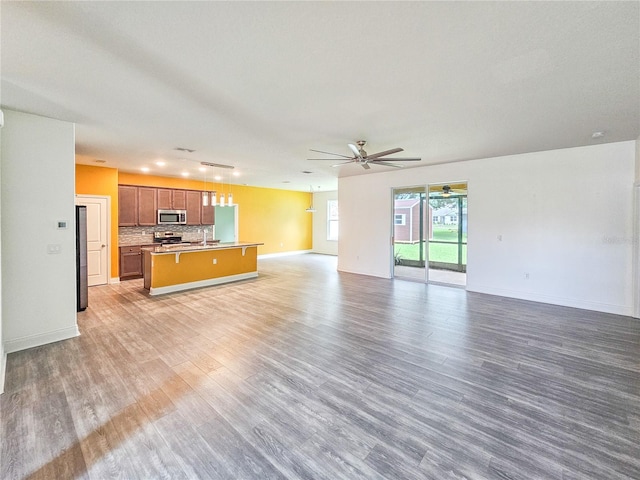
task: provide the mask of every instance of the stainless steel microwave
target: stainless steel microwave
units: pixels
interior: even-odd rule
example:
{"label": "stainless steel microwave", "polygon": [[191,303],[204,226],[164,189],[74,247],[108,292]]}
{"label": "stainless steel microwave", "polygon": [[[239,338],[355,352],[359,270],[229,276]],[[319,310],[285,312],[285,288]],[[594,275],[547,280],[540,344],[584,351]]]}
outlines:
{"label": "stainless steel microwave", "polygon": [[187,220],[186,215],[186,210],[160,210],[159,208],[157,218],[157,225],[167,225],[186,224]]}

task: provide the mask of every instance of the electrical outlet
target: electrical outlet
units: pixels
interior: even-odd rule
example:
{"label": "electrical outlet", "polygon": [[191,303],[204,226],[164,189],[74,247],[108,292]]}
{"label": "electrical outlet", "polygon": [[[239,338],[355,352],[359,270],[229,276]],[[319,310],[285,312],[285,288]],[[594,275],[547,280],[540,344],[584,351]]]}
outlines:
{"label": "electrical outlet", "polygon": [[212,261],[212,262],[214,265],[217,264],[217,260],[215,257]]}
{"label": "electrical outlet", "polygon": [[524,278],[527,279],[531,278],[530,277],[530,274],[527,272],[524,273]]}

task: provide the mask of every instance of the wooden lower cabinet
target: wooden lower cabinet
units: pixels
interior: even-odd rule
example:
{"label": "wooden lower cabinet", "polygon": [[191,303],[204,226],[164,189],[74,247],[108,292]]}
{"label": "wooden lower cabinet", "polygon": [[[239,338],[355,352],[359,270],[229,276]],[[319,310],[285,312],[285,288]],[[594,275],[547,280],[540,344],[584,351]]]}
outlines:
{"label": "wooden lower cabinet", "polygon": [[143,272],[142,269],[142,261],[141,246],[127,246],[125,247],[120,247],[120,280],[126,280],[141,277]]}

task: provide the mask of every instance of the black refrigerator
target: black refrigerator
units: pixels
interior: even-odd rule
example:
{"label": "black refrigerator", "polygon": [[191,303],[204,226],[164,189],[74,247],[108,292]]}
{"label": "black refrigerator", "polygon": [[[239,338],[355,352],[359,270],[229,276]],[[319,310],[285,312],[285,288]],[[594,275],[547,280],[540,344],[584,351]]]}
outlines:
{"label": "black refrigerator", "polygon": [[77,282],[77,312],[85,310],[88,305],[88,282],[87,259],[87,243],[86,206],[76,206],[76,260]]}

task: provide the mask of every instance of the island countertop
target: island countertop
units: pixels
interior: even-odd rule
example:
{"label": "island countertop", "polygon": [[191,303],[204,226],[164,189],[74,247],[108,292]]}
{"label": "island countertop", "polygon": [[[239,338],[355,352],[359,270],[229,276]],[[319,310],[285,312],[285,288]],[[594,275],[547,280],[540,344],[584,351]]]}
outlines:
{"label": "island countertop", "polygon": [[262,245],[264,243],[254,242],[231,242],[227,243],[208,243],[205,245],[196,243],[186,244],[188,243],[167,245],[147,246],[142,247],[142,250],[149,251],[152,255],[180,253],[193,251],[214,250],[240,248],[252,247]]}
{"label": "island countertop", "polygon": [[257,242],[232,242],[234,243],[196,244],[177,244],[171,245],[142,247],[144,288],[148,290],[150,295],[155,295],[214,285],[258,277],[257,266],[257,247],[264,244]]}

